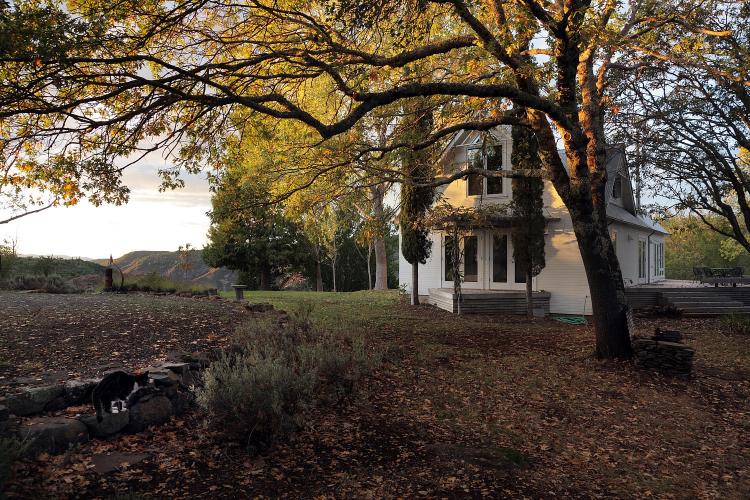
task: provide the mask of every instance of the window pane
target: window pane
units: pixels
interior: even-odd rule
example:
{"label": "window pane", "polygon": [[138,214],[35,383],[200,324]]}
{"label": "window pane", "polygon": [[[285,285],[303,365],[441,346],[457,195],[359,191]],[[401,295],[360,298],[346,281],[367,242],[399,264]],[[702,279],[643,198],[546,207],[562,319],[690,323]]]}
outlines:
{"label": "window pane", "polygon": [[482,195],[482,180],[483,182],[482,176],[474,174],[468,176],[468,196],[477,196]]}
{"label": "window pane", "polygon": [[502,148],[501,144],[496,146],[490,146],[486,148],[487,158],[487,170],[501,170],[503,162],[502,159]]}
{"label": "window pane", "polygon": [[[484,169],[483,158],[482,159],[481,149],[475,148],[467,150],[467,168],[478,169]],[[473,196],[483,195],[483,177],[475,174],[473,175],[469,175],[467,179],[468,185],[468,195]]]}
{"label": "window pane", "polygon": [[487,178],[487,194],[501,194],[503,191],[503,178]]}
{"label": "window pane", "polygon": [[493,283],[507,283],[507,235],[493,235],[493,263],[492,261],[493,279]]}
{"label": "window pane", "polygon": [[478,247],[478,241],[477,236],[469,236],[464,238],[464,282],[478,282],[478,263],[477,259]]}
{"label": "window pane", "polygon": [[453,250],[453,238],[447,235],[444,240],[444,281],[453,281],[453,258],[452,254]]}
{"label": "window pane", "polygon": [[617,176],[614,181],[613,184],[613,190],[612,192],[613,198],[617,199],[621,198],[622,186],[622,181],[621,177],[618,173]]}
{"label": "window pane", "polygon": [[[502,170],[503,165],[502,156],[502,146],[491,146],[487,148],[487,170],[493,171]],[[487,178],[487,194],[499,194],[503,192],[503,178]]]}

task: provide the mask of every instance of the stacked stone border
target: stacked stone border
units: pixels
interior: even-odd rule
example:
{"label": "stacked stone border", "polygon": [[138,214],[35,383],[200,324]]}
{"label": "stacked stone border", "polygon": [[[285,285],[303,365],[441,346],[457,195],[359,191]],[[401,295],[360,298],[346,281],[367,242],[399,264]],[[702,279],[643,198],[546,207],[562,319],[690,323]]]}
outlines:
{"label": "stacked stone border", "polygon": [[680,342],[665,341],[652,338],[637,338],[633,340],[634,359],[636,367],[657,371],[665,375],[688,379],[691,375],[695,350]]}
{"label": "stacked stone border", "polygon": [[[103,438],[119,433],[138,433],[149,427],[163,424],[173,416],[183,414],[195,401],[194,388],[202,385],[202,371],[209,367],[212,360],[218,359],[222,354],[220,348],[206,353],[171,352],[167,356],[167,361],[147,368],[151,383],[133,393],[127,401],[127,409],[119,413],[105,414],[102,422],[97,422],[91,398],[92,391],[102,378],[71,379],[61,383],[23,388],[11,394],[0,396],[0,436],[16,436],[26,445],[26,456],[33,457],[41,453],[63,453],[76,444],[86,442],[93,438]],[[271,303],[242,303],[243,307],[251,313],[276,313],[280,322],[287,322],[290,318],[284,310],[275,310]],[[73,406],[89,405],[91,414],[71,416],[48,416],[47,412],[57,412]],[[102,376],[117,370],[127,370],[120,367],[104,371]],[[214,300],[231,300],[213,296],[208,296]]]}
{"label": "stacked stone border", "polygon": [[[138,433],[151,426],[163,424],[173,416],[182,414],[192,405],[195,399],[192,388],[201,384],[201,372],[210,365],[210,359],[215,359],[218,353],[170,353],[167,361],[146,369],[152,383],[134,392],[127,401],[127,408],[118,413],[104,414],[103,422],[98,422],[93,412],[91,393],[101,378],[73,379],[61,383],[23,389],[0,399],[0,435],[17,437],[26,445],[26,456],[33,457],[43,452],[55,454],[65,452],[74,444],[86,442],[93,438],[103,438],[118,433]],[[48,416],[43,413],[60,411],[70,406],[89,405],[91,414],[72,416]]]}

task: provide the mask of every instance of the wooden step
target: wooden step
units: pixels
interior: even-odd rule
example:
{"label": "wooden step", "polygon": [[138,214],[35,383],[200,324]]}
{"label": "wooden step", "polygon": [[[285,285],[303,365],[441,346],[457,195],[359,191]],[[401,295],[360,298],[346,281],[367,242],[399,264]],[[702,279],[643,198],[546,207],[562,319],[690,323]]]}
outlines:
{"label": "wooden step", "polygon": [[681,310],[683,315],[688,316],[712,316],[734,314],[750,314],[750,306],[745,306],[723,307],[718,306],[716,307],[698,307],[685,309]]}
{"label": "wooden step", "polygon": [[668,304],[678,309],[688,309],[706,307],[746,307],[742,302],[736,301],[708,302],[710,301],[670,301]]}
{"label": "wooden step", "polygon": [[673,302],[703,302],[716,303],[734,301],[738,301],[732,297],[720,296],[663,296],[666,301]]}

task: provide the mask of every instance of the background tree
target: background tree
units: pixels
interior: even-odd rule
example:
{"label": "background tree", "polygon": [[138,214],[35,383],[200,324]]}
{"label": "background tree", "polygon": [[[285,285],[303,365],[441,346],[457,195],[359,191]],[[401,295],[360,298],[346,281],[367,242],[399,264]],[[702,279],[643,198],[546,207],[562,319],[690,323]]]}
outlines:
{"label": "background tree", "polygon": [[[8,29],[30,38],[1,53],[0,115],[3,153],[21,148],[24,168],[14,170],[14,182],[38,179],[46,167],[64,167],[72,156],[71,179],[87,168],[113,192],[121,186],[114,158],[135,158],[152,150],[174,151],[175,167],[161,172],[170,186],[179,167],[195,170],[218,163],[227,138],[244,134],[244,121],[235,119],[237,109],[306,124],[326,140],[345,133],[375,110],[420,97],[452,99],[460,112],[442,119],[426,142],[437,142],[459,129],[517,123],[518,119],[507,112],[511,103],[528,109],[526,119],[536,134],[545,174],[570,212],[591,295],[597,356],[628,358],[632,353],[627,323],[627,305],[621,271],[609,235],[606,208],[606,120],[612,105],[610,70],[631,72],[652,61],[680,59],[696,51],[696,35],[718,35],[703,29],[704,14],[718,6],[705,0],[650,2],[540,2],[536,0],[485,3],[466,0],[428,0],[424,2],[279,2],[260,0],[240,5],[222,0],[153,2],[77,3],[55,10],[55,37],[34,38],[50,25],[23,17],[37,8],[34,3],[14,5]],[[522,175],[516,172],[466,170],[430,183],[444,183],[476,173],[487,176]],[[408,171],[388,170],[383,177],[409,182]],[[420,149],[424,144],[399,144],[399,138],[387,146]],[[564,150],[565,162],[558,151],[558,137]],[[50,159],[39,153],[55,152]]]}
{"label": "background tree", "polygon": [[[412,266],[411,295],[411,305],[419,305],[419,289],[418,266],[425,263],[431,252],[431,241],[429,237],[429,229],[424,222],[425,216],[434,201],[434,188],[420,185],[430,183],[434,177],[434,170],[428,149],[418,150],[406,150],[402,157],[402,165],[405,181],[401,186],[399,223],[401,234],[401,250],[404,257]],[[404,135],[410,135],[413,142],[418,142],[429,135],[433,126],[433,116],[427,100],[417,100],[407,115],[412,122],[405,126]]]}
{"label": "background tree", "polygon": [[[533,319],[533,305],[532,282],[534,276],[538,275],[545,266],[545,240],[544,236],[546,223],[543,211],[543,201],[544,183],[542,179],[537,177],[519,177],[512,180],[513,203],[513,214],[518,220],[512,228],[511,235],[514,250],[513,254],[517,269],[521,269],[525,273],[526,289],[527,316]],[[541,163],[538,153],[538,145],[533,131],[526,127],[514,126],[512,130],[512,156],[511,163],[514,169],[531,170],[541,170]]]}
{"label": "background tree", "polygon": [[178,267],[182,270],[183,274],[183,279],[188,280],[188,272],[195,266],[191,258],[193,250],[191,243],[187,243],[183,246],[181,244],[178,248]]}
{"label": "background tree", "polygon": [[[723,235],[711,229],[698,217],[693,214],[686,215],[672,215],[661,222],[670,235],[665,242],[665,267],[668,279],[678,279],[691,280],[695,278],[693,271],[694,267],[701,266],[720,268],[726,268],[739,266],[750,270],[750,254],[733,239]],[[706,216],[713,225],[727,224],[719,216],[710,215]]]}
{"label": "background tree", "polygon": [[7,279],[14,267],[15,262],[17,258],[17,254],[16,250],[17,242],[15,239],[10,240],[4,239],[0,245],[0,281]]}
{"label": "background tree", "polygon": [[675,60],[655,60],[639,69],[638,78],[623,77],[616,100],[619,110],[611,124],[614,137],[632,146],[631,159],[638,169],[650,194],[677,211],[688,210],[711,229],[733,240],[750,252],[750,126],[750,5],[746,2],[707,2],[701,10],[710,33],[696,34],[692,50]]}
{"label": "background tree", "polygon": [[268,192],[266,188],[238,175],[230,169],[216,179],[212,201],[212,209],[209,213],[211,224],[208,233],[208,243],[203,251],[203,257],[207,264],[214,267],[224,266],[245,273],[250,279],[248,285],[255,286],[262,290],[270,289],[274,278],[291,270],[302,268],[307,257],[305,237],[299,226],[286,218],[281,207],[267,205]]}

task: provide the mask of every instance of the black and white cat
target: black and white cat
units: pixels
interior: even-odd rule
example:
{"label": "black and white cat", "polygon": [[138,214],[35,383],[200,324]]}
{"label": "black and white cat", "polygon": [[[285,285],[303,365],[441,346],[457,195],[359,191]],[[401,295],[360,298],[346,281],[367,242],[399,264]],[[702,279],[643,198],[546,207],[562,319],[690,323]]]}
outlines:
{"label": "black and white cat", "polygon": [[127,399],[130,394],[149,383],[148,373],[136,374],[130,374],[123,371],[115,371],[105,376],[92,391],[92,399],[97,415],[97,421],[102,422],[105,412],[112,414],[112,403],[115,402],[119,411],[123,410],[123,402]]}

